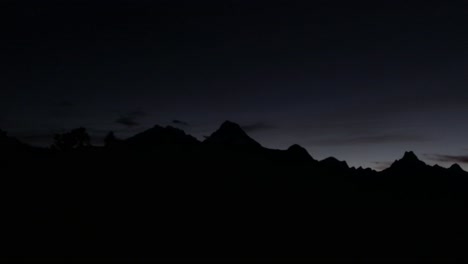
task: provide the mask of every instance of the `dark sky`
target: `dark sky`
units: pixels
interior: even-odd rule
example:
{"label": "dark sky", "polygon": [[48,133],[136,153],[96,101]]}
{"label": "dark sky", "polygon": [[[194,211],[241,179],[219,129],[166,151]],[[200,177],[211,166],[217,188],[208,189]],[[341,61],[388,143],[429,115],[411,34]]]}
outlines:
{"label": "dark sky", "polygon": [[0,2],[0,127],[30,143],[41,144],[51,143],[52,134],[80,126],[86,126],[97,142],[108,130],[114,130],[118,136],[125,137],[158,124],[176,126],[200,138],[211,133],[226,119],[239,123],[255,139],[267,147],[284,148],[297,143],[307,148],[313,157],[320,159],[331,156],[346,160],[353,166],[360,165],[381,168],[401,156],[405,150],[412,150],[430,164],[436,162],[446,166],[456,161],[468,170],[468,1],[291,1],[255,1],[251,0],[181,1],[4,1]]}

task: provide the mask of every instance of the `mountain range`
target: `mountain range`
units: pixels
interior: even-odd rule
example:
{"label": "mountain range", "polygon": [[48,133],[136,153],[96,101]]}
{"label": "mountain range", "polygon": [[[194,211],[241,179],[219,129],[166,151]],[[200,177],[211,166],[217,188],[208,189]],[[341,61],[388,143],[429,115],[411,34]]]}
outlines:
{"label": "mountain range", "polygon": [[[306,149],[296,144],[291,146],[285,150],[269,149],[264,147],[249,136],[246,132],[242,130],[241,126],[231,121],[225,121],[218,129],[203,141],[200,141],[194,137],[185,133],[183,130],[170,126],[164,127],[157,125],[151,128],[124,140],[119,140],[119,148],[113,148],[114,151],[133,149],[135,151],[153,150],[154,151],[162,150],[166,151],[169,148],[185,148],[198,149],[205,154],[211,149],[214,152],[226,152],[226,150],[233,151],[245,151],[235,159],[241,160],[248,157],[264,161],[268,160],[276,162],[296,162],[312,164],[320,164],[326,167],[334,167],[337,169],[348,169],[354,171],[358,171],[377,173],[374,169],[358,167],[360,168],[349,167],[345,161],[338,161],[335,157],[330,157],[320,161],[315,160],[307,151]],[[403,157],[391,164],[391,166],[382,172],[409,170],[430,170],[452,174],[462,174],[467,173],[457,164],[453,164],[450,168],[446,169],[438,165],[430,166],[421,161],[412,151],[404,152]],[[4,132],[0,136],[0,146],[2,151],[23,149],[24,152],[27,147],[31,149],[35,148],[9,136]],[[200,158],[200,156],[195,156],[194,159]],[[220,153],[215,153],[218,158]]]}
{"label": "mountain range", "polygon": [[293,145],[285,150],[265,148],[249,136],[238,124],[228,121],[202,142],[177,128],[156,126],[126,139],[118,139],[112,134],[107,137],[105,147],[91,146],[83,128],[55,137],[62,141],[47,149],[28,146],[2,132],[0,136],[0,154],[2,222],[2,238],[7,245],[0,255],[1,260],[156,260],[447,260],[467,260],[468,223],[468,174],[457,163],[448,168],[427,165],[412,152],[407,152],[383,171],[351,167],[345,162],[332,157],[317,161],[301,146]]}
{"label": "mountain range", "polygon": [[[235,157],[236,161],[251,159],[265,162],[266,161],[285,163],[305,163],[318,166],[327,167],[339,170],[348,170],[358,172],[372,173],[379,174],[374,169],[358,167],[360,168],[349,167],[345,161],[340,161],[333,157],[330,157],[320,161],[316,160],[308,153],[306,149],[296,144],[291,146],[285,150],[270,149],[264,147],[249,136],[246,132],[242,130],[241,126],[231,121],[225,121],[218,129],[203,141],[199,141],[194,137],[187,134],[182,130],[171,126],[163,127],[157,125],[150,129],[124,140],[122,146],[126,146],[138,150],[147,149],[151,149],[155,151],[170,147],[199,149],[204,155],[191,157],[198,160],[212,150],[218,158],[228,152],[237,152],[241,154]],[[430,166],[421,161],[411,150],[404,153],[402,158],[393,162],[390,167],[380,172],[383,174],[391,172],[411,170],[412,174],[416,170],[437,172],[443,174],[468,174],[457,164],[453,164],[450,168],[446,169],[438,165]]]}

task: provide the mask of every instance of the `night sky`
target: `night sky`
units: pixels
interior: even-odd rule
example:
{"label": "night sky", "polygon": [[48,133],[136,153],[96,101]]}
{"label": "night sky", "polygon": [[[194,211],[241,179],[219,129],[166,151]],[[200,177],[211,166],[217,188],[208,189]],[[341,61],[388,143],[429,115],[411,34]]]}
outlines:
{"label": "night sky", "polygon": [[81,126],[87,127],[97,145],[108,131],[113,130],[118,137],[124,138],[158,124],[178,127],[200,139],[212,133],[225,119],[237,122],[256,140],[266,147],[285,148],[296,143],[304,146],[315,159],[333,156],[353,166],[366,166],[380,169],[402,156],[405,150],[412,150],[427,163],[448,166],[456,161],[468,170],[468,1],[291,1],[218,0],[214,1],[6,1],[0,2],[0,127],[27,142],[38,145],[50,145],[54,133]]}

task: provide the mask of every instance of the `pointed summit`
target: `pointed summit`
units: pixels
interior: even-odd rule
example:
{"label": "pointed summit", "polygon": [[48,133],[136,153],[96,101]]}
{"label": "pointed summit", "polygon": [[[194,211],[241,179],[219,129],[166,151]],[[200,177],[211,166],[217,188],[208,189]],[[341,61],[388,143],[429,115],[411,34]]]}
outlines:
{"label": "pointed summit", "polygon": [[417,157],[413,151],[409,151],[405,152],[402,158],[398,160],[397,160],[391,165],[389,169],[395,169],[410,170],[422,168],[426,167],[427,165]]}
{"label": "pointed summit", "polygon": [[227,145],[246,146],[251,146],[260,147],[261,145],[246,134],[239,125],[230,121],[225,121],[220,127],[220,128],[216,131],[204,141],[204,143],[211,144]]}

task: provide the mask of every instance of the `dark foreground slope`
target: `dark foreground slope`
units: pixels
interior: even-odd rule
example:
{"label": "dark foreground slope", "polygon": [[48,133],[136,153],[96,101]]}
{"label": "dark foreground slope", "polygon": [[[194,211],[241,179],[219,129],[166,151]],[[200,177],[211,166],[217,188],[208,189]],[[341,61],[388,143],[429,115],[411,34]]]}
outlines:
{"label": "dark foreground slope", "polygon": [[318,260],[462,260],[467,258],[467,202],[468,174],[456,166],[449,169],[427,166],[410,151],[383,172],[350,168],[345,163],[332,158],[321,161],[314,160],[301,146],[294,145],[287,150],[272,150],[264,148],[245,134],[237,124],[227,122],[206,141],[201,142],[175,128],[155,127],[134,137],[105,148],[86,147],[65,151],[54,151],[31,148],[9,138],[7,144],[1,144],[1,167],[2,239],[6,246],[1,249],[1,259],[123,259],[140,260],[275,259]]}

